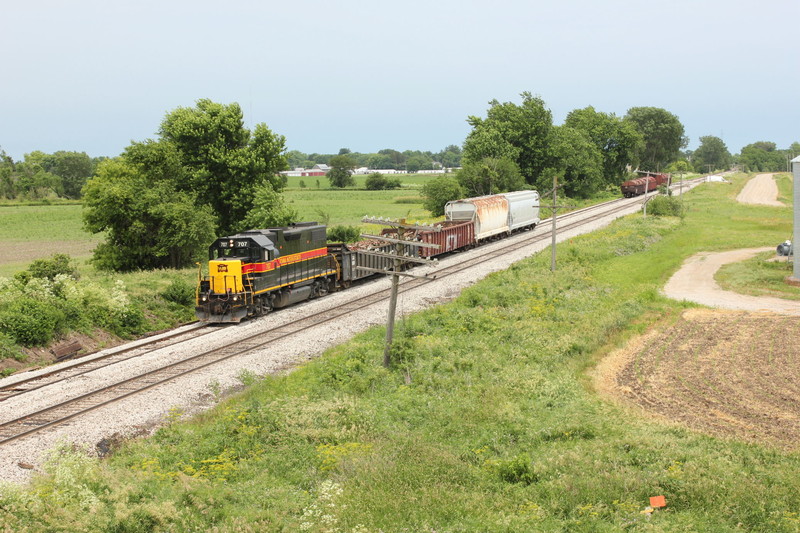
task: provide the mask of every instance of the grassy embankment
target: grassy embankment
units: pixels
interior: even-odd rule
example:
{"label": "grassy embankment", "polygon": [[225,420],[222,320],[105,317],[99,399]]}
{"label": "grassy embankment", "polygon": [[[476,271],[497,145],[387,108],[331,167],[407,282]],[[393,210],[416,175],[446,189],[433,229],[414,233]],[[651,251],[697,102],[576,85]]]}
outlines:
{"label": "grassy embankment", "polygon": [[[129,443],[102,463],[67,451],[55,454],[47,475],[23,492],[6,491],[0,500],[0,521],[9,529],[39,531],[388,531],[707,531],[797,531],[800,527],[800,455],[763,446],[713,438],[659,422],[640,411],[621,407],[595,395],[586,371],[606,352],[657,321],[674,319],[685,305],[662,298],[657,291],[685,258],[697,251],[752,247],[781,239],[790,223],[789,212],[736,204],[734,197],[744,180],[738,177],[733,184],[706,184],[686,197],[689,213],[685,220],[629,217],[607,229],[559,246],[559,270],[551,275],[547,253],[521,262],[465,291],[456,301],[408,318],[400,325],[395,367],[387,371],[380,365],[383,331],[372,329],[289,375],[271,377],[192,422],[172,422],[150,439]],[[654,495],[665,495],[669,506],[649,517],[640,512]]]}

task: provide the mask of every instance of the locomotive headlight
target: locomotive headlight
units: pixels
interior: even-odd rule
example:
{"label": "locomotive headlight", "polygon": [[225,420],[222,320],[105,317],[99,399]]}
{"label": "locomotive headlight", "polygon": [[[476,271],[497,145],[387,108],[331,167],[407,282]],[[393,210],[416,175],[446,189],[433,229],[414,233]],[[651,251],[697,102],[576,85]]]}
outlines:
{"label": "locomotive headlight", "polygon": [[201,299],[201,301],[205,302],[207,301],[207,297],[205,296],[204,295]]}
{"label": "locomotive headlight", "polygon": [[234,295],[233,298],[234,301],[237,301],[239,299],[238,295]]}

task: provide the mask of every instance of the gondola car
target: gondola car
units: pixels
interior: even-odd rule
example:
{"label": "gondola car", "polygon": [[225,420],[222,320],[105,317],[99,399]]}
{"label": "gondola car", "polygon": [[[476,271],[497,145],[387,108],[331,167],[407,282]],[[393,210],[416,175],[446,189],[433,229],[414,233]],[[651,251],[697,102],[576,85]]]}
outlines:
{"label": "gondola car", "polygon": [[662,173],[647,173],[647,175],[641,177],[626,181],[621,184],[621,191],[624,197],[628,198],[644,194],[655,190],[662,185],[669,185],[670,179],[670,174]]}

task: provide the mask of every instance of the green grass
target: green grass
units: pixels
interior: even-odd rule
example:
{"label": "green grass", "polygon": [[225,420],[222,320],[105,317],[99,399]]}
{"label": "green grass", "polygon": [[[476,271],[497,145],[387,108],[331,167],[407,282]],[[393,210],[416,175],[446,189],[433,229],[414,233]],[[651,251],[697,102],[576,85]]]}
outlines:
{"label": "green grass", "polygon": [[84,231],[81,216],[81,205],[76,204],[54,205],[0,205],[0,246],[4,251],[0,264],[0,277],[7,277],[24,268],[34,259],[47,257],[55,253],[67,253],[72,257],[82,263],[90,258],[92,249],[101,241],[102,237],[98,235],[92,235]]}
{"label": "green grass", "polygon": [[[617,406],[595,395],[586,373],[604,352],[658,320],[674,320],[684,305],[661,297],[657,290],[686,257],[698,251],[749,246],[781,236],[790,222],[789,211],[738,205],[731,199],[744,180],[739,176],[732,185],[708,184],[687,195],[688,214],[684,220],[631,216],[606,229],[559,246],[558,271],[549,272],[549,254],[541,254],[490,276],[450,303],[413,316],[399,323],[392,370],[380,366],[384,330],[375,327],[287,376],[270,377],[189,423],[172,422],[149,439],[130,442],[104,463],[63,449],[31,489],[0,494],[0,523],[10,530],[49,531],[431,531],[444,532],[509,531],[788,532],[800,529],[800,456],[796,453],[702,435]],[[640,512],[654,495],[666,495],[668,507],[648,518]]]}
{"label": "green grass", "polygon": [[350,189],[331,189],[307,190],[286,190],[285,197],[290,206],[298,210],[301,220],[323,222],[323,215],[329,216],[328,222],[330,226],[341,225],[361,226],[361,217],[368,216],[398,218],[406,218],[410,220],[428,221],[432,220],[429,212],[422,207],[422,198],[416,203],[408,203],[410,198],[419,195],[415,190],[402,189],[382,191],[373,191]]}
{"label": "green grass", "polygon": [[800,300],[800,287],[789,285],[784,280],[793,274],[793,266],[791,262],[787,262],[785,257],[780,258],[776,261],[767,261],[776,257],[775,252],[766,252],[749,260],[725,265],[718,271],[715,277],[720,286],[727,290],[757,296],[769,296],[795,300]]}

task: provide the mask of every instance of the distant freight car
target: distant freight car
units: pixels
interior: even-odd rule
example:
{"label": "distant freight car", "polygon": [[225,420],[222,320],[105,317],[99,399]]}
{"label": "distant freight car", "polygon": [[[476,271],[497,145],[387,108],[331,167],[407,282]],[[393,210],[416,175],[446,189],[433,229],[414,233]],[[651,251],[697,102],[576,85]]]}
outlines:
{"label": "distant freight car", "polygon": [[644,194],[655,190],[662,185],[668,185],[670,180],[670,175],[665,173],[648,173],[648,175],[626,181],[621,184],[621,191],[623,196],[627,198]]}

